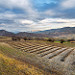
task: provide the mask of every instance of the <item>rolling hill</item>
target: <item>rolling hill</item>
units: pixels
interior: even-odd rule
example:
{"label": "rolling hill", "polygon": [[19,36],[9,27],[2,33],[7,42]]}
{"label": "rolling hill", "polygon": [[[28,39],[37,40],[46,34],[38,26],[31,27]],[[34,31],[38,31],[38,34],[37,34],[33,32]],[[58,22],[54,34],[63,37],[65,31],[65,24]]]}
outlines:
{"label": "rolling hill", "polygon": [[8,36],[12,37],[12,36],[25,37],[50,37],[48,35],[44,34],[39,34],[33,33],[21,32],[14,34],[16,33],[9,32],[4,30],[0,30],[0,36]]}
{"label": "rolling hill", "polygon": [[37,33],[39,34],[34,33],[30,33],[24,32],[19,32],[21,33],[17,33],[16,36],[17,36],[21,37],[19,36],[24,37],[49,37],[49,36],[45,34],[41,34]]}
{"label": "rolling hill", "polygon": [[14,36],[15,34],[14,33],[3,30],[0,30],[0,36]]}
{"label": "rolling hill", "polygon": [[36,32],[35,33],[45,34],[53,37],[67,37],[68,36],[73,37],[71,36],[75,37],[75,27],[63,27],[65,28],[54,29],[42,31]]}
{"label": "rolling hill", "polygon": [[65,28],[54,29],[42,31],[35,32],[33,33],[21,32],[14,34],[14,33],[3,30],[0,30],[0,36],[13,36],[26,37],[64,37],[71,38],[75,38],[75,27],[63,27]]}
{"label": "rolling hill", "polygon": [[54,35],[67,34],[75,34],[75,27],[64,27],[66,28],[54,29],[48,30],[36,32],[36,33],[47,34],[52,35],[50,34]]}

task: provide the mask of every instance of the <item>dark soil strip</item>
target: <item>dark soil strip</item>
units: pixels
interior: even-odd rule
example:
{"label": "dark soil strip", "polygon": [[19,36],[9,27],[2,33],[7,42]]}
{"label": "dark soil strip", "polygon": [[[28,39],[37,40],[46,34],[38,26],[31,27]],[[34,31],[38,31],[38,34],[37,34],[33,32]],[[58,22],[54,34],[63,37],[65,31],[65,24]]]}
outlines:
{"label": "dark soil strip", "polygon": [[[44,49],[49,48],[47,47],[43,47],[45,48],[41,48],[31,52],[29,53],[32,53],[43,50]],[[51,47],[51,46],[50,45],[50,47]]]}
{"label": "dark soil strip", "polygon": [[70,51],[65,55],[63,57],[61,60],[63,63],[67,57],[72,53],[74,49],[73,49]]}
{"label": "dark soil strip", "polygon": [[49,57],[49,59],[51,59],[56,56],[67,50],[69,48],[65,49],[62,51],[58,53],[53,55],[54,56]]}
{"label": "dark soil strip", "polygon": [[59,48],[55,50],[48,53],[46,53],[43,55],[40,56],[43,57],[49,54],[57,51],[61,49],[62,48]]}
{"label": "dark soil strip", "polygon": [[51,49],[55,48],[57,47],[53,47],[49,49],[46,49],[48,50],[38,52],[37,54],[40,54],[50,50]]}
{"label": "dark soil strip", "polygon": [[27,52],[31,51],[35,49],[38,50],[36,49],[42,46],[36,46],[33,48],[29,48],[31,49],[24,51]]}

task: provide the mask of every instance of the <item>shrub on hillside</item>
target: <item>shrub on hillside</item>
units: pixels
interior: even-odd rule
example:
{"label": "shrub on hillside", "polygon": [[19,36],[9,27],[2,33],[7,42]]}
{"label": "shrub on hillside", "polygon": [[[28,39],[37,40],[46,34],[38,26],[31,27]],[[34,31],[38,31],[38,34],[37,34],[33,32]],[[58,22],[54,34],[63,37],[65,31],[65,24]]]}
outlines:
{"label": "shrub on hillside", "polygon": [[61,38],[60,43],[64,43],[65,41],[66,40],[62,39]]}
{"label": "shrub on hillside", "polygon": [[25,41],[29,39],[26,37],[23,38]]}
{"label": "shrub on hillside", "polygon": [[75,41],[74,39],[69,39],[66,41],[70,42],[71,41]]}
{"label": "shrub on hillside", "polygon": [[12,37],[12,40],[15,41],[20,41],[22,39],[19,37]]}
{"label": "shrub on hillside", "polygon": [[56,41],[52,38],[50,38],[46,41],[52,42]]}

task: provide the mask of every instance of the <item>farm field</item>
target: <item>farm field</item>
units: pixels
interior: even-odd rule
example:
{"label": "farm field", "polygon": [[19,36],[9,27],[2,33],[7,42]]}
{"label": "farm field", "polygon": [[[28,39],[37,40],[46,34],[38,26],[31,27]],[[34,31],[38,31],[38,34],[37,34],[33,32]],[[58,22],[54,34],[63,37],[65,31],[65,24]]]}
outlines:
{"label": "farm field", "polygon": [[23,41],[19,42],[9,41],[11,42],[7,42],[8,44],[14,48],[24,52],[27,53],[35,55],[41,59],[44,58],[42,59],[48,60],[48,61],[50,64],[50,68],[53,67],[53,68],[58,70],[59,71],[64,71],[62,72],[66,71],[64,75],[70,75],[75,74],[75,69],[74,71],[75,65],[75,59],[74,61],[75,57],[75,47],[64,47],[52,45],[53,44],[40,43],[28,41],[24,42]]}
{"label": "farm field", "polygon": [[63,62],[65,62],[67,58],[68,58],[70,54],[74,53],[75,48],[67,47],[62,47],[50,45],[45,44],[33,43],[26,41],[28,42],[15,42],[11,41],[6,43],[8,43],[8,44],[15,48],[24,52],[31,53],[31,54],[35,54],[40,57],[50,59],[52,59],[59,56],[64,53],[64,54],[61,59],[60,61]]}
{"label": "farm field", "polygon": [[49,71],[47,72],[56,73],[53,75],[57,74],[55,75],[75,75],[75,59],[74,61],[75,57],[75,47],[64,46],[53,44],[48,43],[50,42],[46,43],[48,42],[33,41],[35,40],[31,41],[33,40],[23,41],[24,40],[20,41],[15,41],[8,40],[4,41],[6,40],[0,42],[5,43],[7,44],[11,47],[15,49],[19,52],[26,53],[27,55],[26,57],[25,54],[22,59],[25,60],[23,59],[25,55],[25,59],[27,60],[26,62],[33,64],[37,65],[35,64],[37,64],[38,67],[42,67],[42,69]]}

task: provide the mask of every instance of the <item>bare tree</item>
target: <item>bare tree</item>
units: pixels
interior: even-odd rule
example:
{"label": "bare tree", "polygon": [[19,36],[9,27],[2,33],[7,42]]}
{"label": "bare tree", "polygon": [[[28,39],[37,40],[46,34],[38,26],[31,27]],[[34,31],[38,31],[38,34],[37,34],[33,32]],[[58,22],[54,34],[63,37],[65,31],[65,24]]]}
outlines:
{"label": "bare tree", "polygon": [[22,39],[19,37],[14,37],[16,36],[12,37],[12,40],[15,41],[20,41]]}
{"label": "bare tree", "polygon": [[52,42],[56,41],[52,38],[50,38],[46,41]]}
{"label": "bare tree", "polygon": [[60,43],[64,43],[65,41],[66,40],[62,39],[61,38]]}

